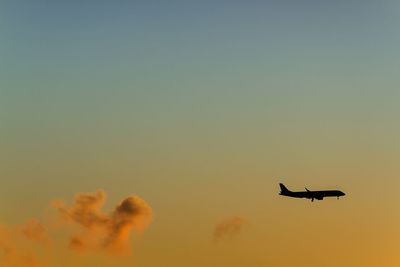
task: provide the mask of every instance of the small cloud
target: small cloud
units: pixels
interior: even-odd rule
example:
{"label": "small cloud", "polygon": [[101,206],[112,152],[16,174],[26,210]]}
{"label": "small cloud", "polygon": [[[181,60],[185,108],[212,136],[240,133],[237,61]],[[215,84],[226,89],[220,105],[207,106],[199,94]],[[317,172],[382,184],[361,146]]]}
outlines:
{"label": "small cloud", "polygon": [[30,240],[35,241],[43,245],[45,245],[49,243],[49,237],[48,237],[46,229],[41,223],[34,219],[30,219],[22,228],[22,232],[25,237]]}
{"label": "small cloud", "polygon": [[246,223],[246,220],[242,218],[237,216],[232,216],[234,217],[227,218],[217,224],[214,229],[214,241],[217,242],[221,240],[230,239],[234,238],[235,237],[241,232],[243,227]]}
{"label": "small cloud", "polygon": [[60,201],[53,202],[53,206],[55,206],[66,221],[80,226],[81,231],[70,238],[69,247],[81,251],[90,249],[97,250],[105,250],[118,253],[127,251],[129,247],[128,242],[131,231],[142,232],[150,223],[152,219],[152,209],[144,200],[137,196],[130,196],[125,199],[109,214],[104,214],[101,210],[105,201],[106,195],[104,191],[100,190],[94,193],[81,193],[76,195],[73,205],[67,206],[64,202]]}
{"label": "small cloud", "polygon": [[71,238],[69,244],[69,248],[79,251],[83,251],[85,249],[85,245],[83,240],[80,237],[76,236]]}
{"label": "small cloud", "polygon": [[124,244],[127,240],[129,236],[131,230],[138,232],[142,232],[150,223],[152,219],[152,210],[148,204],[142,199],[136,196],[132,196],[125,199],[117,206],[109,218],[107,228],[108,232],[104,244],[105,247],[115,249],[122,248]]}
{"label": "small cloud", "polygon": [[33,249],[27,243],[27,238],[24,233],[20,230],[22,226],[15,226],[11,227],[3,225],[0,225],[0,266],[15,267],[37,267],[41,266],[38,261],[36,257]]}

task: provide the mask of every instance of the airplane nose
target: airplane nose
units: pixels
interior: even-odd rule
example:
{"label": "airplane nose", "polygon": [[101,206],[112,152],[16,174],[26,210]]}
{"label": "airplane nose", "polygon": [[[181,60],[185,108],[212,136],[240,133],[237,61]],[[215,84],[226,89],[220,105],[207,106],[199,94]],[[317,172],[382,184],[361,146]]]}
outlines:
{"label": "airplane nose", "polygon": [[343,196],[347,195],[343,192],[341,192],[342,196]]}

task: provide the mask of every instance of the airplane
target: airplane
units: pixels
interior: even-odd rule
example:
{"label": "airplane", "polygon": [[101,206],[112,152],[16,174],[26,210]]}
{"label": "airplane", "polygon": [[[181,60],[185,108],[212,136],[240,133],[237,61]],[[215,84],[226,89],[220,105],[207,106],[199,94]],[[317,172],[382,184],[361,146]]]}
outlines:
{"label": "airplane", "polygon": [[306,191],[302,191],[294,192],[289,190],[281,183],[280,182],[281,193],[280,191],[279,195],[297,198],[305,198],[310,199],[313,203],[314,199],[321,200],[325,197],[337,197],[338,200],[340,196],[344,196],[346,194],[339,190],[333,190],[315,191],[311,191],[306,188],[305,187]]}

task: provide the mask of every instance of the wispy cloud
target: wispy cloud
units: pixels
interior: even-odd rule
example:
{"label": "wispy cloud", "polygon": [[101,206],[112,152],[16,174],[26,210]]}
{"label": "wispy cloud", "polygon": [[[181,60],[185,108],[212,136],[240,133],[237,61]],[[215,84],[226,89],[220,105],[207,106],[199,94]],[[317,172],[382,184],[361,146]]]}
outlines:
{"label": "wispy cloud", "polygon": [[[93,193],[80,193],[76,195],[72,204],[67,206],[64,201],[58,200],[52,202],[52,206],[56,208],[57,212],[61,215],[62,223],[55,229],[52,224],[44,224],[35,219],[30,219],[26,223],[12,226],[0,224],[0,267],[43,267],[44,260],[43,255],[50,255],[55,247],[60,250],[70,248],[76,251],[83,251],[92,250],[100,252],[111,252],[117,254],[130,252],[129,237],[132,231],[140,233],[148,227],[152,220],[152,209],[144,200],[137,196],[130,196],[122,200],[111,212],[107,213],[103,212],[102,209],[106,199],[106,194],[103,190],[99,190]],[[60,243],[50,237],[54,235],[63,236],[65,232],[70,232],[71,230],[68,224],[76,225],[71,229],[75,229],[66,246],[64,240],[63,244],[60,248]],[[41,258],[35,254],[40,251]],[[52,228],[50,232],[48,228]]]}
{"label": "wispy cloud", "polygon": [[107,214],[101,210],[105,201],[106,195],[104,191],[100,190],[94,193],[81,193],[76,195],[74,202],[71,206],[67,206],[63,201],[59,201],[53,202],[65,221],[79,225],[82,231],[72,236],[69,243],[69,247],[83,251],[88,249],[101,250],[106,250],[112,252],[125,252],[129,250],[129,245],[127,241],[132,230],[138,232],[142,232],[150,223],[152,219],[152,209],[144,200],[137,196],[132,196],[128,197],[118,204],[112,212]]}
{"label": "wispy cloud", "polygon": [[32,241],[37,241],[40,243],[44,242],[45,232],[46,232],[44,228],[39,230],[37,227],[41,226],[39,222],[32,220],[30,220],[27,224],[23,225],[10,226],[0,225],[0,266],[15,267],[37,267],[41,266],[29,242]]}
{"label": "wispy cloud", "polygon": [[213,236],[215,242],[227,239],[231,239],[238,235],[242,230],[243,226],[246,224],[246,220],[243,218],[238,216],[234,216],[225,219],[215,225]]}
{"label": "wispy cloud", "polygon": [[26,238],[30,240],[35,241],[43,245],[45,245],[49,244],[50,240],[49,236],[48,235],[46,227],[36,219],[31,219],[22,227],[21,231]]}

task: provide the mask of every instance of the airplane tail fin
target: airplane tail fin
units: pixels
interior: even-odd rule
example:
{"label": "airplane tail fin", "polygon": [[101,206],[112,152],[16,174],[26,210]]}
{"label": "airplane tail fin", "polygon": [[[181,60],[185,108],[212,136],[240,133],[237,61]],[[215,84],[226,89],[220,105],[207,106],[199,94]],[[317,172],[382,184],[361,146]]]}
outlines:
{"label": "airplane tail fin", "polygon": [[280,186],[281,192],[280,193],[281,195],[287,193],[288,193],[291,191],[287,189],[286,186],[281,183],[279,184]]}

